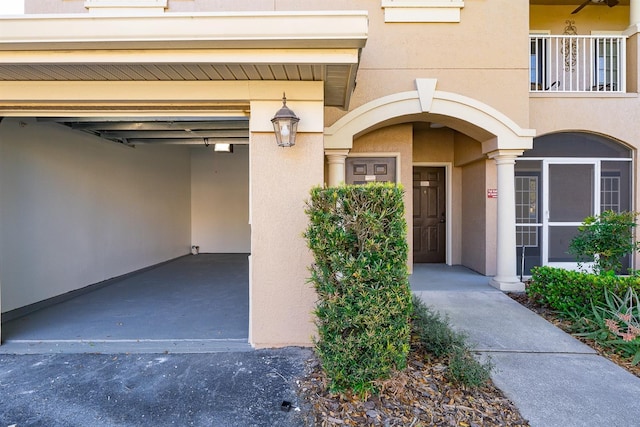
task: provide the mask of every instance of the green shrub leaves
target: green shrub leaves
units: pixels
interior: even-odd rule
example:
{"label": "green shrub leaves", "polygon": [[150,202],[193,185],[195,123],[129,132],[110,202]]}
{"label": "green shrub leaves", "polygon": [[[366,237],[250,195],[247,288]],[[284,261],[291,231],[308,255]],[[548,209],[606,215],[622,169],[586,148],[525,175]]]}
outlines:
{"label": "green shrub leaves", "polygon": [[388,377],[394,369],[404,369],[409,348],[410,330],[409,320],[412,312],[411,295],[408,281],[406,228],[402,189],[392,184],[372,184],[364,186],[347,186],[312,189],[306,212],[310,221],[305,237],[314,257],[310,281],[314,286],[319,298],[315,310],[318,333],[315,348],[324,370],[331,381],[330,388],[337,392],[351,390],[359,394],[365,394],[374,391],[374,381]]}
{"label": "green shrub leaves", "polygon": [[633,229],[637,226],[636,222],[637,212],[615,212],[610,210],[603,212],[599,215],[586,217],[582,225],[578,227],[578,234],[570,241],[569,253],[574,254],[580,264],[585,262],[594,261],[594,273],[618,272],[622,267],[621,258],[640,249],[640,243],[633,240]]}
{"label": "green shrub leaves", "polygon": [[622,297],[629,287],[640,292],[640,276],[617,276],[613,274],[591,274],[544,266],[532,269],[532,279],[527,288],[527,295],[538,303],[549,307],[559,312],[562,317],[569,318],[590,310],[592,302],[596,304],[605,303],[605,289],[612,294]]}
{"label": "green shrub leaves", "polygon": [[474,358],[472,350],[467,341],[467,335],[454,330],[450,324],[447,316],[443,316],[429,307],[418,297],[414,295],[413,300],[414,311],[412,317],[413,334],[417,337],[422,348],[428,353],[438,358],[445,358],[448,362],[446,376],[451,381],[463,384],[469,387],[481,387],[489,381],[493,365],[489,358],[483,363]]}

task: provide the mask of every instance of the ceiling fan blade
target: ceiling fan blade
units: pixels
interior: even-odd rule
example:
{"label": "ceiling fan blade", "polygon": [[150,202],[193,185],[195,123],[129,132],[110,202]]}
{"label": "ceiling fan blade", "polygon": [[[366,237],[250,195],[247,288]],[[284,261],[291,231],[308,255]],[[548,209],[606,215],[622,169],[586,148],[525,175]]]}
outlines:
{"label": "ceiling fan blade", "polygon": [[613,7],[617,5],[619,2],[619,0],[607,0],[607,4],[609,7]]}
{"label": "ceiling fan blade", "polygon": [[[592,2],[590,1],[592,0],[587,0],[584,2],[574,10],[571,14],[575,14],[579,12],[581,10],[587,5]],[[615,1],[617,0],[612,0]]]}

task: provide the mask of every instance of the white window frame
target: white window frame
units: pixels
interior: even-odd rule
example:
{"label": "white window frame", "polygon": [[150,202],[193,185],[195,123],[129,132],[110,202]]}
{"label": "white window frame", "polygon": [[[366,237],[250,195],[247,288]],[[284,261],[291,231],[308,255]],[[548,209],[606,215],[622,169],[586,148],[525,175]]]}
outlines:
{"label": "white window frame", "polygon": [[[518,233],[518,227],[526,227],[535,228],[535,244],[516,245],[519,247],[539,247],[539,238],[540,228],[542,227],[542,223],[538,222],[539,214],[540,203],[539,196],[540,192],[539,183],[539,175],[518,175],[514,178],[523,178],[534,179],[536,186],[536,192],[535,190],[536,198],[536,214],[535,212],[536,222],[518,222],[519,218],[516,217],[516,233]],[[516,208],[518,205],[516,201]],[[530,234],[530,231],[526,232]],[[516,192],[518,191],[516,187]],[[517,216],[517,209],[516,214]]]}
{"label": "white window frame", "polygon": [[[600,211],[602,212],[606,210],[613,210],[618,213],[620,212],[621,198],[621,177],[618,175],[612,176],[602,175],[601,171],[600,181],[601,179],[601,190]],[[607,194],[616,194],[617,201],[615,205],[616,206],[615,211],[613,208],[613,203],[604,204],[603,196]],[[607,189],[602,184],[608,180],[617,183],[615,190]]]}
{"label": "white window frame", "polygon": [[[550,54],[550,47],[548,41],[549,40],[545,40],[544,46],[545,56],[542,62],[544,68],[541,72],[545,73],[541,80],[538,75],[536,78],[536,82],[531,81],[531,64],[529,60],[529,71],[531,90],[536,92],[544,90],[545,84],[549,85],[550,76],[548,75],[550,70],[551,59]],[[552,32],[549,30],[530,30],[529,35],[534,36],[540,37],[549,36]],[[540,88],[532,86],[535,84],[539,84],[542,86]],[[531,42],[530,44],[530,51],[531,49]],[[530,54],[530,61],[531,59],[531,52]],[[536,61],[536,67],[538,62]]]}
{"label": "white window frame", "polygon": [[[614,82],[619,82],[623,89],[623,91],[626,91],[626,87],[625,83],[622,79],[624,71],[626,67],[625,56],[625,49],[618,44],[609,46],[609,48],[616,48],[616,56],[615,81],[613,69],[609,71],[610,75],[607,81],[607,68],[605,66],[604,75],[599,73],[599,55],[595,57],[592,72],[592,86],[599,86]],[[591,36],[622,36],[624,32],[620,31],[591,31]],[[594,40],[593,52],[597,55],[600,52],[599,39]],[[605,52],[604,58],[607,59],[606,52],[607,48],[606,44],[603,48]]]}

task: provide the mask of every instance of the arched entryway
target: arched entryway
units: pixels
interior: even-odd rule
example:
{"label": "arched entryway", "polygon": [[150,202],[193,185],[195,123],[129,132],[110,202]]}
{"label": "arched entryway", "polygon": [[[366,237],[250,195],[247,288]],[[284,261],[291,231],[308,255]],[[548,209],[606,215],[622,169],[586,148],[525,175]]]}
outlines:
{"label": "arched entryway", "polygon": [[[417,79],[416,90],[390,95],[370,102],[352,111],[325,130],[325,151],[328,161],[328,185],[335,185],[345,181],[345,161],[357,144],[358,139],[383,129],[389,129],[407,124],[425,122],[448,128],[468,140],[473,141],[475,156],[467,161],[479,165],[477,172],[483,181],[471,197],[481,197],[484,222],[482,230],[478,235],[485,239],[476,249],[488,254],[484,265],[486,274],[494,276],[491,283],[503,290],[514,290],[523,288],[516,274],[515,233],[514,166],[516,158],[532,146],[533,130],[522,128],[505,115],[482,102],[457,94],[435,90],[437,81],[433,79]],[[412,226],[413,218],[407,216],[407,222]],[[402,181],[408,188],[410,178]],[[495,200],[486,201],[487,195]],[[453,187],[448,187],[447,191],[451,192]],[[450,168],[458,166],[451,163]]]}

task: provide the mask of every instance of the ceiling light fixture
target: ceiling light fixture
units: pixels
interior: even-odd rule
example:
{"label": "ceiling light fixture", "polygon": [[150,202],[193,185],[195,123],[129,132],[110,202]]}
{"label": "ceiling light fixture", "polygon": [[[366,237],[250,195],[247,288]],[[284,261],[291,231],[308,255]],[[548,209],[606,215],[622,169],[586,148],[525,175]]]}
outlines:
{"label": "ceiling light fixture", "polygon": [[234,153],[233,152],[233,145],[229,143],[218,143],[214,144],[214,152]]}

